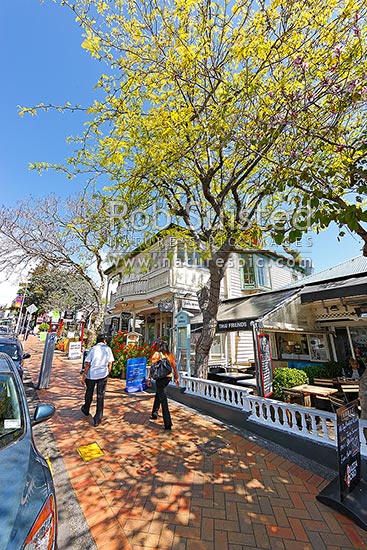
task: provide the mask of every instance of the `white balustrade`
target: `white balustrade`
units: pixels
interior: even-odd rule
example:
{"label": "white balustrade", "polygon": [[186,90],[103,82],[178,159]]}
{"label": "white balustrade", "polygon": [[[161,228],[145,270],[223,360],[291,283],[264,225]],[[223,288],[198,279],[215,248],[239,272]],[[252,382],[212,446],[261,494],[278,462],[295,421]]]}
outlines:
{"label": "white balustrade", "polygon": [[170,274],[169,270],[166,270],[153,275],[147,275],[143,278],[132,281],[125,282],[121,282],[118,287],[116,292],[111,297],[111,305],[114,305],[123,298],[130,296],[149,294],[163,288],[169,288],[170,284]]}
{"label": "white balustrade", "polygon": [[286,403],[272,399],[255,396],[246,396],[245,411],[251,413],[247,421],[265,425],[269,427],[287,432],[328,445],[336,446],[336,415],[333,413],[305,407],[295,404]]}
{"label": "white balustrade", "polygon": [[[241,410],[248,415],[247,421],[265,426],[269,428],[280,430],[331,447],[336,447],[337,443],[336,435],[337,425],[336,414],[325,411],[252,395],[251,389],[204,379],[191,377],[184,372],[180,372],[180,385],[185,388],[185,393],[220,403]],[[367,421],[360,420],[360,448],[362,456],[367,457]]]}
{"label": "white balustrade", "polygon": [[236,386],[198,378],[189,377],[185,373],[181,373],[181,385],[185,387],[186,393],[202,397],[206,399],[237,408],[243,410],[245,405],[245,401],[244,396],[246,396],[253,390],[243,388]]}

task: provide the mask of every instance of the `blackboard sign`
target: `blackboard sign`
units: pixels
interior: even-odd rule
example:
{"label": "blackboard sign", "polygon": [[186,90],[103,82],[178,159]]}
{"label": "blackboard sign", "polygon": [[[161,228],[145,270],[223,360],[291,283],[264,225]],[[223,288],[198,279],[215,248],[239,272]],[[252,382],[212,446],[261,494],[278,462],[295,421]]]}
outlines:
{"label": "blackboard sign", "polygon": [[131,358],[127,360],[126,373],[126,386],[125,391],[128,393],[142,391],[146,389],[146,357],[139,357],[137,358]]}
{"label": "blackboard sign", "polygon": [[337,427],[338,445],[339,467],[340,495],[342,501],[354,488],[360,482],[361,470],[361,464],[360,447],[358,405],[358,401],[354,401],[337,409]]}
{"label": "blackboard sign", "polygon": [[262,395],[264,397],[270,397],[273,393],[273,375],[271,354],[270,347],[270,342],[269,335],[265,334],[258,334],[257,336],[259,367],[260,380]]}

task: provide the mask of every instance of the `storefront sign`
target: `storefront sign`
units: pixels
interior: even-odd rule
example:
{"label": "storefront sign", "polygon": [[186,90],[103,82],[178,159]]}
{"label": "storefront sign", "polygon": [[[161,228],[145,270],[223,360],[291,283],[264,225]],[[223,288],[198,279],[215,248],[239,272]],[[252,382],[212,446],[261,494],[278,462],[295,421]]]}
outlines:
{"label": "storefront sign", "polygon": [[182,302],[182,307],[186,309],[199,311],[200,310],[200,306],[199,305],[198,300],[192,299],[183,299]]}
{"label": "storefront sign", "polygon": [[256,320],[254,319],[246,319],[246,320],[218,321],[217,324],[217,332],[242,331],[240,330],[251,330],[252,328],[252,323]]}
{"label": "storefront sign", "polygon": [[142,336],[138,333],[134,332],[129,332],[126,337],[126,345],[138,345],[139,341],[139,337],[141,337]]}
{"label": "storefront sign", "polygon": [[125,391],[128,393],[142,391],[146,389],[146,357],[140,357],[138,358],[131,358],[127,360],[126,373],[126,386]]}
{"label": "storefront sign", "polygon": [[173,310],[173,305],[172,301],[159,301],[157,307],[158,307],[158,311],[163,312],[172,312]]}
{"label": "storefront sign", "polygon": [[359,421],[357,405],[357,400],[350,403],[337,409],[337,426],[338,444],[339,466],[340,497],[342,501],[355,487],[359,483],[361,476],[361,462],[360,449],[359,426]]}
{"label": "storefront sign", "polygon": [[74,319],[74,311],[72,310],[65,310],[63,313],[63,317],[64,321],[73,321]]}

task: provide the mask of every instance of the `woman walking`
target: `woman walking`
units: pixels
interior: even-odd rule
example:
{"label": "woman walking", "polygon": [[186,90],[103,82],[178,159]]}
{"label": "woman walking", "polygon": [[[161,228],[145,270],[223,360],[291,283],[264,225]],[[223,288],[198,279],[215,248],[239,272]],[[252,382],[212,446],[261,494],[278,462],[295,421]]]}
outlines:
{"label": "woman walking", "polygon": [[[164,430],[171,430],[172,424],[171,418],[168,406],[168,402],[167,398],[166,389],[172,378],[172,373],[171,373],[163,378],[158,379],[155,381],[156,385],[156,392],[151,415],[150,417],[153,421],[157,419],[160,406],[162,406],[162,411],[164,423]],[[177,387],[179,383],[178,371],[177,371],[175,358],[171,352],[170,354],[167,342],[163,340],[158,340],[155,345],[155,351],[153,354],[151,361],[154,364],[161,360],[163,357],[167,358],[171,365],[176,385]],[[147,385],[151,387],[151,379],[149,375]]]}

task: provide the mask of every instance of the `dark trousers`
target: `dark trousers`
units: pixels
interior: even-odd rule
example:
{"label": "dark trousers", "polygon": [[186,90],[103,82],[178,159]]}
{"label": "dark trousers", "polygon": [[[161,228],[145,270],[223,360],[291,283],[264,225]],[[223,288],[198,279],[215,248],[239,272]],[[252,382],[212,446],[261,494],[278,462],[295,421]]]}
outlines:
{"label": "dark trousers", "polygon": [[166,378],[159,379],[155,381],[156,385],[156,392],[152,411],[152,415],[156,415],[159,410],[161,404],[162,410],[164,425],[167,428],[171,427],[172,423],[170,414],[168,406],[168,402],[166,392],[166,386],[170,383],[171,379],[170,377],[164,377]]}
{"label": "dark trousers", "polygon": [[97,385],[97,398],[96,411],[94,419],[99,422],[102,420],[103,414],[104,400],[106,389],[107,381],[107,377],[100,379],[96,380],[86,379],[86,386],[85,399],[84,410],[86,415],[88,415],[93,398],[94,389]]}

